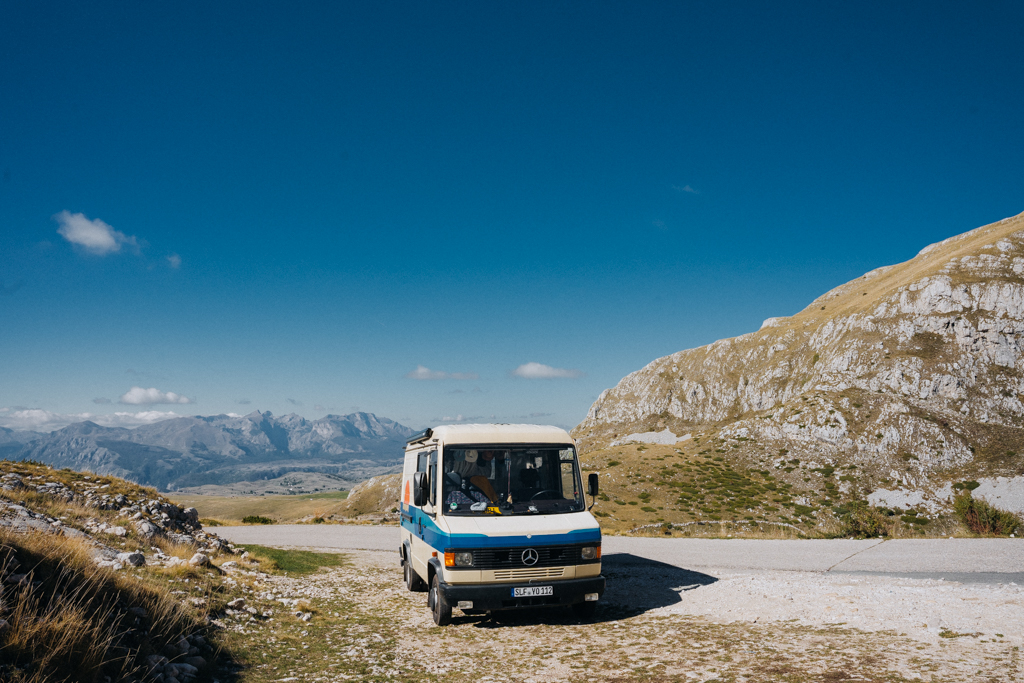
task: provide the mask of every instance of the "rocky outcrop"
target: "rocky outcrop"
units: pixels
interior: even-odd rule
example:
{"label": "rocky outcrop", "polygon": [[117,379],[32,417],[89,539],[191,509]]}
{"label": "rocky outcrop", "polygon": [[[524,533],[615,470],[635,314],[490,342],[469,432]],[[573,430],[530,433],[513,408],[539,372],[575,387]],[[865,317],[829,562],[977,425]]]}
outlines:
{"label": "rocky outcrop", "polygon": [[754,439],[790,453],[787,457],[870,467],[895,483],[915,486],[956,474],[1021,475],[1024,446],[1024,340],[1024,218],[1022,214],[925,247],[912,261],[872,271],[827,293],[794,316],[766,319],[761,330],[657,359],[602,393],[574,434],[588,447],[601,447],[626,434],[669,429],[677,435],[701,429]]}

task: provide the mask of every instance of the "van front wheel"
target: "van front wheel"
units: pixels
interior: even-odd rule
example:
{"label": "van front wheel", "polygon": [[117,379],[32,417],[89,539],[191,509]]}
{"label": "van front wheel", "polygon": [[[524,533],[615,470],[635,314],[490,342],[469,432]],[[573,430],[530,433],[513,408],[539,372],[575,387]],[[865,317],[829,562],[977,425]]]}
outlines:
{"label": "van front wheel", "polygon": [[440,590],[438,577],[435,573],[431,583],[428,601],[432,608],[432,615],[434,623],[439,626],[445,626],[451,623],[452,612],[451,607]]}

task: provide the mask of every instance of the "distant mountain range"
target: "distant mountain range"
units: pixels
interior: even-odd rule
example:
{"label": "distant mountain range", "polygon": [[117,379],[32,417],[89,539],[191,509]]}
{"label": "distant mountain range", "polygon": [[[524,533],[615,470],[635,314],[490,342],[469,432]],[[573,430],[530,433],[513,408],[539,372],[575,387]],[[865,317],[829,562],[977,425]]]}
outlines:
{"label": "distant mountain range", "polygon": [[269,412],[256,411],[240,418],[224,415],[175,418],[131,429],[101,426],[87,420],[46,434],[0,428],[0,457],[13,460],[33,460],[51,465],[123,477],[166,491],[184,487],[272,479],[294,471],[319,472],[337,475],[393,467],[401,463],[405,440],[415,431],[389,419],[361,412],[343,416],[330,415],[314,421],[292,414],[278,417]]}

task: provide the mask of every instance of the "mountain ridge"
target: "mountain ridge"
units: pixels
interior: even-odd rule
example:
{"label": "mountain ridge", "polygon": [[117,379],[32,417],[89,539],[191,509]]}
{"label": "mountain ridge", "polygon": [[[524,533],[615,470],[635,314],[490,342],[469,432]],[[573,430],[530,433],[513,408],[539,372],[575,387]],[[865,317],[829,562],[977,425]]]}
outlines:
{"label": "mountain ridge", "polygon": [[221,415],[177,417],[130,429],[122,427],[105,427],[86,420],[26,440],[27,434],[9,432],[2,454],[9,459],[39,461],[50,465],[119,476],[167,490],[187,486],[275,478],[292,471],[308,471],[363,478],[365,468],[377,473],[399,464],[405,439],[415,431],[387,418],[363,412],[342,416],[328,415],[315,421],[293,414],[278,417],[269,412],[254,411],[246,416]]}
{"label": "mountain ridge", "polygon": [[794,316],[767,319],[759,330],[656,359],[603,392],[573,432],[590,451],[605,448],[621,434],[670,431],[675,434],[697,433],[729,440],[731,454],[746,450],[748,440],[773,453],[775,465],[787,459],[859,466],[856,488],[902,487],[935,489],[958,477],[1024,475],[1024,391],[1024,213],[929,245],[907,262],[879,268],[824,293]]}

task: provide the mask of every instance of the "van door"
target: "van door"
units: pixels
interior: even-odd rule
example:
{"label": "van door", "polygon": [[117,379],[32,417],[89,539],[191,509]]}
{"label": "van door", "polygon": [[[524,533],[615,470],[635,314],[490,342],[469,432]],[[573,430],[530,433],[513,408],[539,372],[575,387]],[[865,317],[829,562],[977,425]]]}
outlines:
{"label": "van door", "polygon": [[427,565],[435,549],[427,541],[427,531],[433,526],[436,519],[437,502],[436,498],[437,466],[437,450],[421,451],[417,454],[417,465],[416,472],[427,472],[427,485],[430,492],[426,503],[420,509],[413,504],[410,509],[412,514],[412,534],[411,543],[413,568],[425,581],[428,575]]}

